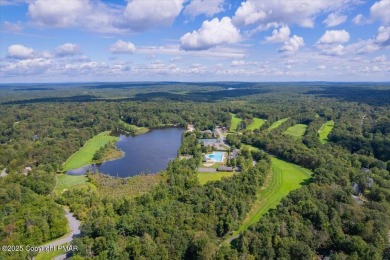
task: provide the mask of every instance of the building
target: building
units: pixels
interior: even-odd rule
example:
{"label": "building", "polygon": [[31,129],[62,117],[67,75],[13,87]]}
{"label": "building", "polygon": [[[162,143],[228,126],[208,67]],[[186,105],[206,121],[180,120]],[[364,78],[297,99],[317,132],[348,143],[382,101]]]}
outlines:
{"label": "building", "polygon": [[239,154],[239,150],[237,149],[233,149],[235,150],[231,151],[230,155],[230,159],[232,159],[237,158]]}
{"label": "building", "polygon": [[187,127],[187,131],[192,132],[195,130],[194,126],[192,124],[188,124]]}
{"label": "building", "polygon": [[233,172],[234,171],[233,167],[227,166],[221,166],[217,168],[217,172],[218,171]]}

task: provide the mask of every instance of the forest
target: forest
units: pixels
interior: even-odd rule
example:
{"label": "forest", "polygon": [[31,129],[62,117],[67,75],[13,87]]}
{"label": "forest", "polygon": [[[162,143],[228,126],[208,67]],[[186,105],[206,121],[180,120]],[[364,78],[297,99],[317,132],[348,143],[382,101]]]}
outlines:
{"label": "forest", "polygon": [[[63,208],[69,208],[81,222],[81,235],[71,242],[79,249],[73,253],[73,259],[322,259],[390,259],[390,85],[362,83],[240,83],[235,82],[197,83],[158,82],[154,83],[119,83],[0,85],[0,172],[6,168],[6,176],[0,177],[0,240],[2,245],[41,245],[65,235],[68,231]],[[93,137],[105,131],[123,131],[129,134],[142,134],[149,129],[172,125],[185,128],[191,123],[198,131],[183,133],[179,156],[188,156],[188,159],[174,159],[159,175],[158,181],[143,191],[127,193],[126,188],[115,194],[114,190],[126,185],[140,185],[136,178],[127,180],[104,177],[91,173],[86,178],[93,184],[56,193],[58,175],[64,172],[64,163]],[[259,221],[230,241],[226,242],[240,226],[255,202],[257,192],[263,188],[272,169],[272,157],[309,169],[313,174],[300,188],[289,193],[279,204],[261,217]],[[242,170],[237,174],[201,185],[197,176],[197,171],[204,149],[198,142],[202,130],[214,130],[216,126],[227,127],[226,141],[232,149],[241,149],[234,162]],[[1,251],[0,259],[29,259],[37,253],[23,251],[15,252]],[[94,160],[100,160],[107,149],[115,149],[111,143],[94,154]],[[320,134],[329,121],[333,121],[326,139],[321,139]],[[298,137],[290,134],[295,125],[303,126]]]}

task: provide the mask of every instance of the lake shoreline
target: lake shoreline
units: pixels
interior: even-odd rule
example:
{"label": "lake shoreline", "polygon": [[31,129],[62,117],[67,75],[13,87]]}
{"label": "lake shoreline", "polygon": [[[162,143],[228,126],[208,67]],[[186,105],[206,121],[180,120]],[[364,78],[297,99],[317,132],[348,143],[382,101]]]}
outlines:
{"label": "lake shoreline", "polygon": [[83,175],[89,172],[98,172],[110,176],[123,179],[137,175],[144,174],[156,174],[166,169],[168,162],[177,158],[177,152],[181,144],[181,140],[184,129],[180,127],[162,126],[164,127],[151,128],[149,132],[139,135],[129,135],[117,132],[116,135],[119,139],[115,145],[117,149],[121,151],[120,155],[114,157],[109,160],[101,160],[104,162],[92,162],[81,167],[67,171],[66,174],[71,175]]}

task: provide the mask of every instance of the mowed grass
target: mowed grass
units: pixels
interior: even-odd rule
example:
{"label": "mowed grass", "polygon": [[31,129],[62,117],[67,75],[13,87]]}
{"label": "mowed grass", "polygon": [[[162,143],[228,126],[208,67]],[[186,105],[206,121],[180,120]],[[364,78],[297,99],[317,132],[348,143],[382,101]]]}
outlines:
{"label": "mowed grass", "polygon": [[245,230],[251,225],[259,221],[262,216],[271,209],[274,209],[279,204],[283,197],[287,196],[291,191],[297,189],[302,186],[302,182],[310,177],[311,171],[288,162],[272,157],[272,175],[266,180],[264,188],[259,191],[257,195],[257,198],[242,224],[236,234],[243,232]]}
{"label": "mowed grass", "polygon": [[307,125],[303,124],[297,124],[293,126],[288,128],[288,129],[283,133],[289,135],[296,139],[301,139],[304,134],[305,134],[307,127]]}
{"label": "mowed grass", "polygon": [[259,151],[259,150],[258,148],[251,145],[243,144],[241,145],[241,149],[246,149],[250,151]]}
{"label": "mowed grass", "polygon": [[94,185],[88,181],[88,179],[86,175],[76,175],[58,174],[57,176],[58,182],[55,191],[57,194],[61,193],[65,190],[69,190],[75,188],[83,188],[90,187],[95,189]]}
{"label": "mowed grass", "polygon": [[288,118],[285,118],[281,119],[273,123],[268,129],[269,131],[274,129],[278,127],[283,123],[288,120]]}
{"label": "mowed grass", "polygon": [[81,167],[92,163],[94,155],[99,149],[105,145],[110,142],[115,142],[120,139],[114,136],[110,136],[110,132],[106,131],[99,134],[95,136],[86,142],[84,146],[80,148],[77,152],[70,156],[64,164],[63,170],[66,171],[73,169],[76,169]]}
{"label": "mowed grass", "polygon": [[204,172],[198,172],[198,179],[201,185],[203,185],[211,181],[216,181],[220,180],[225,177],[229,178],[236,174],[235,172],[216,172],[212,173]]}
{"label": "mowed grass", "polygon": [[332,130],[334,126],[334,121],[332,120],[330,121],[328,121],[324,124],[322,126],[319,131],[319,139],[322,144],[324,144],[328,142],[328,136],[329,134]]}
{"label": "mowed grass", "polygon": [[162,182],[166,182],[166,177],[161,174],[138,175],[128,178],[123,179],[119,178],[115,178],[107,175],[101,174],[90,174],[91,183],[96,187],[98,193],[102,196],[106,196],[112,198],[120,198],[124,197],[131,198],[136,197],[143,194],[151,191],[155,187]]}
{"label": "mowed grass", "polygon": [[253,123],[249,125],[246,129],[253,130],[260,129],[260,128],[265,122],[265,120],[263,119],[257,118],[253,118]]}
{"label": "mowed grass", "polygon": [[229,130],[231,132],[236,132],[238,127],[242,120],[242,119],[237,117],[235,114],[231,113],[230,112],[231,118],[231,126]]}

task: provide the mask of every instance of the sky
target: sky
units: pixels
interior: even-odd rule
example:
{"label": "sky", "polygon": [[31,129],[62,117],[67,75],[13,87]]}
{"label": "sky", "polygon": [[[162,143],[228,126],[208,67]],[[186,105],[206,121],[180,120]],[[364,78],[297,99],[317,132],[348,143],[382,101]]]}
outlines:
{"label": "sky", "polygon": [[0,0],[0,83],[71,82],[152,81],[313,81],[390,81],[390,0],[246,0],[242,1],[214,0]]}

